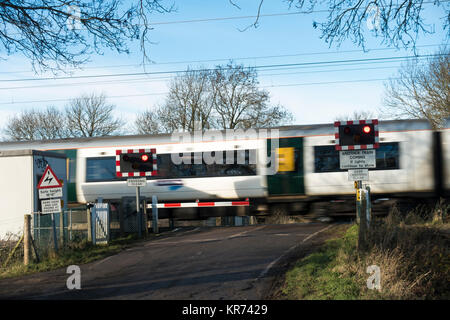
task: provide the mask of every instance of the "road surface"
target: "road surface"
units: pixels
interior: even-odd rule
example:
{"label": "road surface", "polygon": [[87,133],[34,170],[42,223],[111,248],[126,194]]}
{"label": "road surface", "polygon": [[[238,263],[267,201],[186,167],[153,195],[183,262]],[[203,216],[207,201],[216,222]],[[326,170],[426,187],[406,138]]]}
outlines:
{"label": "road surface", "polygon": [[102,260],[79,266],[81,273],[81,289],[68,290],[66,283],[68,276],[66,268],[16,278],[0,280],[0,299],[160,299],[169,300],[178,299],[207,300],[234,299],[263,299],[271,285],[275,276],[283,271],[281,267],[284,261],[302,252],[305,253],[327,237],[336,225],[312,223],[311,224],[259,225],[240,227],[224,227],[208,228],[179,232],[153,240],[143,241],[128,249]]}

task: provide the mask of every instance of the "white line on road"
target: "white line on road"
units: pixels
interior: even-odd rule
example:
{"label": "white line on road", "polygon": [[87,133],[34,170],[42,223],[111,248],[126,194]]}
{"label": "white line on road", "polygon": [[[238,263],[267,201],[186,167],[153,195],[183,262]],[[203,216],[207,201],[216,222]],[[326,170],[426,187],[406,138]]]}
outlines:
{"label": "white line on road", "polygon": [[165,241],[165,239],[162,239],[158,241],[153,241],[145,245],[146,246],[150,246],[160,244],[172,244],[189,243],[193,243],[219,241],[228,239],[232,239],[243,235],[250,232],[259,230],[266,227],[266,225],[252,229],[248,230],[238,233],[222,238],[216,238],[196,239],[189,239],[177,241]]}
{"label": "white line on road", "polygon": [[329,226],[322,229],[310,235],[301,241],[300,243],[296,244],[283,253],[283,254],[269,264],[261,273],[255,280],[257,281],[258,280],[265,276],[274,265],[279,261],[287,254],[303,243],[310,239],[316,235],[328,229],[334,225],[329,225]]}
{"label": "white line on road", "polygon": [[262,229],[266,227],[266,225],[262,226],[261,226],[254,229],[252,229],[242,232],[229,236],[226,238],[231,239],[237,237],[238,237],[249,232],[256,231]]}

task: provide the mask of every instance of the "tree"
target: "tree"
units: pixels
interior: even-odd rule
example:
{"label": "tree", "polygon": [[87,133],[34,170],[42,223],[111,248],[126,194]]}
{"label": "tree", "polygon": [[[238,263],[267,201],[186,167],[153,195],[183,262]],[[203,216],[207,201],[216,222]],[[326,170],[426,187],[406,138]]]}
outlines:
{"label": "tree", "polygon": [[[366,37],[370,32],[374,35],[383,38],[382,42],[397,47],[402,45],[406,47],[415,45],[417,38],[421,32],[426,33],[433,33],[433,25],[427,24],[424,20],[424,7],[428,4],[442,10],[442,14],[439,18],[443,21],[442,28],[447,30],[447,38],[450,33],[450,5],[448,1],[402,0],[373,0],[369,1],[357,0],[284,0],[288,3],[289,8],[304,9],[303,13],[316,13],[329,12],[324,22],[313,22],[313,26],[321,31],[321,37],[330,45],[334,43],[341,44],[345,39],[350,39],[355,43],[364,47]],[[256,21],[252,24],[256,28],[259,24],[259,17],[264,0],[259,1]],[[235,6],[239,8],[235,1],[228,0]]]}
{"label": "tree", "polygon": [[211,127],[211,114],[213,107],[213,101],[211,96],[210,79],[210,71],[205,69],[193,70],[188,69],[184,74],[176,77],[172,80],[169,86],[169,92],[164,103],[157,109],[156,114],[163,132],[172,132],[177,130],[186,131],[192,131],[196,130],[197,126],[207,129]]}
{"label": "tree", "polygon": [[433,128],[439,128],[443,125],[446,118],[450,118],[450,52],[447,50],[443,50],[428,60],[426,64],[422,65],[416,61],[408,63],[402,66],[397,77],[392,79],[385,84],[385,96],[384,100],[385,112],[395,117],[402,117],[427,119]]}
{"label": "tree", "polygon": [[293,118],[292,114],[281,105],[270,106],[269,101],[269,92],[260,89],[255,69],[229,63],[225,66],[218,66],[213,70],[200,68],[195,70],[189,70],[173,79],[169,87],[169,92],[164,103],[151,112],[147,111],[139,115],[136,120],[148,128],[143,130],[136,121],[135,125],[139,133],[172,132],[179,130],[188,132],[200,129],[227,129],[269,127],[292,122]]}
{"label": "tree", "polygon": [[15,115],[8,120],[4,131],[8,140],[23,141],[54,139],[63,138],[67,137],[68,133],[64,113],[55,108],[56,107],[49,106],[46,110],[40,111],[32,109],[27,111],[23,111],[19,114]]}
{"label": "tree", "polygon": [[66,108],[66,115],[68,132],[71,137],[85,137],[106,136],[114,133],[118,133],[118,129],[123,125],[123,121],[113,117],[112,112],[116,106],[106,103],[106,98],[104,94],[97,95],[93,93],[89,95],[85,94],[78,98],[73,99]]}
{"label": "tree", "polygon": [[160,133],[161,131],[158,118],[155,112],[152,112],[151,110],[147,110],[143,112],[139,114],[138,114],[134,122],[135,129],[138,134],[153,134]]}
{"label": "tree", "polygon": [[373,111],[359,110],[358,111],[354,111],[352,114],[344,115],[339,115],[334,119],[337,121],[343,121],[356,120],[360,120],[375,119],[380,117],[378,115],[377,117]]}
{"label": "tree", "polygon": [[101,54],[103,48],[113,49],[120,53],[129,53],[128,42],[138,39],[144,57],[146,57],[146,44],[149,40],[149,14],[156,12],[169,12],[173,10],[172,6],[163,6],[160,0],[136,0],[125,6],[121,0],[107,0],[103,1],[89,0],[6,0],[0,2],[0,52],[4,50],[9,55],[19,52],[29,58],[35,68],[38,66],[43,69],[57,70],[66,65],[73,66],[78,66],[87,60],[90,54],[94,52]]}
{"label": "tree", "polygon": [[273,126],[291,122],[293,118],[292,114],[281,105],[271,106],[268,105],[270,99],[268,91],[260,89],[256,70],[252,68],[246,68],[241,65],[234,65],[230,63],[225,66],[217,66],[211,77],[212,95],[216,117],[216,127],[223,129],[249,128]]}

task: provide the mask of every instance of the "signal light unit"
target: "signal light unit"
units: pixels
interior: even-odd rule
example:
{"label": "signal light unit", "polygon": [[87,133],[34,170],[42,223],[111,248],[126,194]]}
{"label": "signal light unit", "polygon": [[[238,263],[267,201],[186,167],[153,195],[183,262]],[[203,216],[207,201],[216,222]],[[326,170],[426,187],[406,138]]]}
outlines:
{"label": "signal light unit", "polygon": [[378,119],[373,119],[371,120],[340,121],[334,122],[335,132],[335,148],[337,151],[346,150],[375,149],[379,147],[379,142]]}
{"label": "signal light unit", "polygon": [[153,176],[157,175],[157,158],[156,149],[152,148],[153,149],[134,149],[116,150],[116,177],[138,177]]}

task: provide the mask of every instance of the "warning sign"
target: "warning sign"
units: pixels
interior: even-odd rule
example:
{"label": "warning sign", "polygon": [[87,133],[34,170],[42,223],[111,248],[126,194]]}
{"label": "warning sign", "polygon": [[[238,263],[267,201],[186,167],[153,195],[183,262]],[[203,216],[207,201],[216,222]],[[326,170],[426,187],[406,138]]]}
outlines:
{"label": "warning sign", "polygon": [[44,173],[37,186],[38,189],[53,188],[61,188],[62,186],[61,182],[60,181],[49,165],[47,165],[45,169]]}

